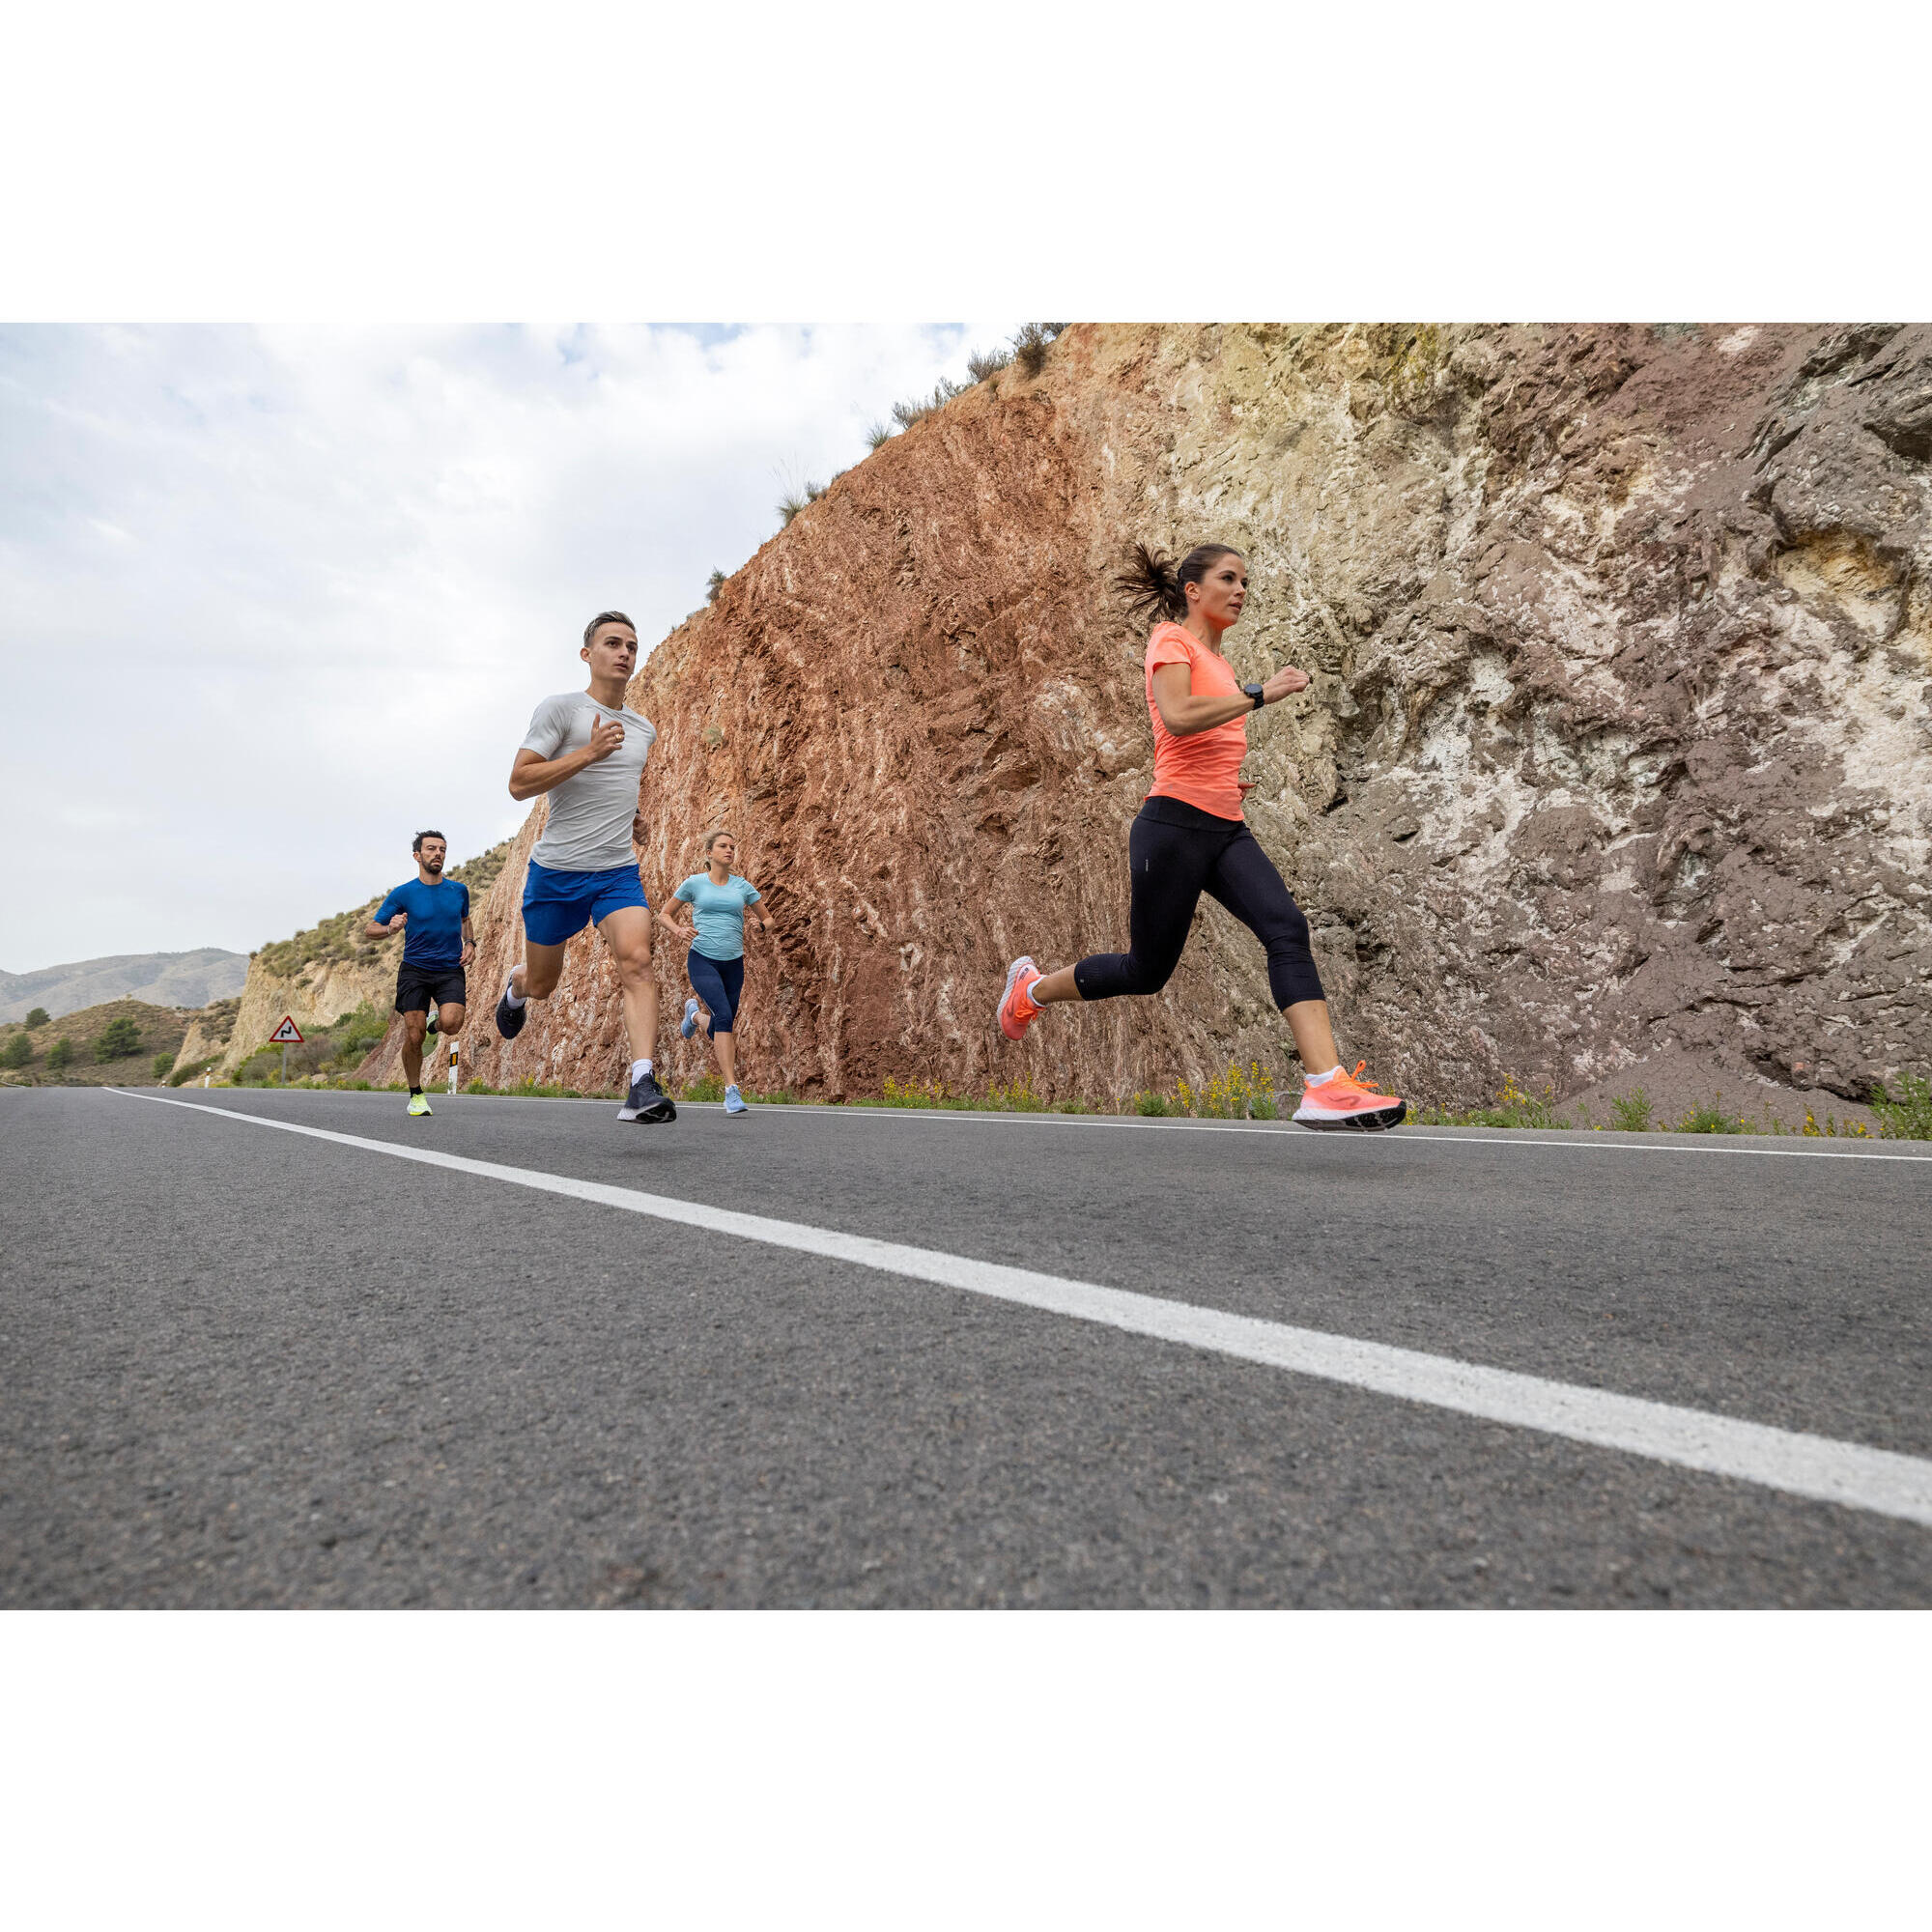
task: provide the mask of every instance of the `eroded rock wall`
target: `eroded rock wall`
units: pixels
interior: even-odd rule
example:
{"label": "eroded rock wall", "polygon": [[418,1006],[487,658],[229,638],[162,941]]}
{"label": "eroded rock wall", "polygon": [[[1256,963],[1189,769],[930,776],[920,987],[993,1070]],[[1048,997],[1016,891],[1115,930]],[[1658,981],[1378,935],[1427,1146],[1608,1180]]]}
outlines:
{"label": "eroded rock wall", "polygon": [[[1250,724],[1250,819],[1310,914],[1345,1048],[1421,1099],[1468,1102],[1514,1077],[1570,1093],[1662,1049],[1854,1097],[1875,1078],[1932,1063],[1932,932],[1925,877],[1932,809],[1932,328],[1080,327],[1062,336],[1037,379],[1010,369],[927,417],[841,478],[651,655],[631,696],[662,732],[644,779],[645,882],[655,900],[696,866],[699,835],[727,822],[781,927],[776,955],[753,941],[742,1038],[747,1084],[833,1096],[916,1076],[969,1089],[1026,1076],[1045,1094],[1131,1093],[1257,1057],[1285,1072],[1259,947],[1211,903],[1165,996],[1053,1012],[1016,1048],[991,1023],[1007,959],[1025,949],[1048,966],[1125,944],[1125,830],[1151,774],[1135,625],[1108,585],[1127,542],[1231,541],[1249,556],[1255,597],[1230,646],[1244,676],[1290,659],[1316,673],[1312,691]],[[470,1077],[612,1085],[625,1055],[613,974],[593,936],[573,945],[563,988],[506,1050],[487,1015],[522,934],[516,913],[534,816],[480,913]],[[701,1064],[669,1031],[684,994],[680,956],[660,943],[665,1054],[680,1076]],[[575,662],[563,645],[531,691]]]}

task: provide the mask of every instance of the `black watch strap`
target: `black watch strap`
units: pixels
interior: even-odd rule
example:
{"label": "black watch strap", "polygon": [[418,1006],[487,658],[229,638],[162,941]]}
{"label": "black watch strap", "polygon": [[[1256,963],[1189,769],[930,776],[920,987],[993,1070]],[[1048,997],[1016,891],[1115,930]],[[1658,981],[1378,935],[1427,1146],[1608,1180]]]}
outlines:
{"label": "black watch strap", "polygon": [[1263,708],[1264,701],[1263,685],[1259,683],[1247,683],[1241,687],[1244,694],[1249,696],[1255,709]]}

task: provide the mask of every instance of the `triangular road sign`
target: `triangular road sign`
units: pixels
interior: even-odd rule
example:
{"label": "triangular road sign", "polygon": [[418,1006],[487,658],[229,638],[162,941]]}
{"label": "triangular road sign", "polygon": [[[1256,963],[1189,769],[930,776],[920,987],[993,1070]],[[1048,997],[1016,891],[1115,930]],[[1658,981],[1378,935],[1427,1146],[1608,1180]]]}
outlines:
{"label": "triangular road sign", "polygon": [[303,1043],[303,1037],[291,1015],[285,1015],[281,1023],[269,1037],[269,1043]]}

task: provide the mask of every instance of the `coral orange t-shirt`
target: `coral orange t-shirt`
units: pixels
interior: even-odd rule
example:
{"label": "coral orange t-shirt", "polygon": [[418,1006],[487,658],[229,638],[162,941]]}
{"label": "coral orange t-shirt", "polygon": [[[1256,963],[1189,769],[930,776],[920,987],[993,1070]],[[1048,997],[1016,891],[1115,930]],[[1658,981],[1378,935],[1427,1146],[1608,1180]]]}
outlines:
{"label": "coral orange t-shirt", "polygon": [[1244,818],[1238,774],[1246,750],[1246,717],[1238,717],[1197,733],[1178,738],[1166,728],[1154,700],[1152,680],[1155,668],[1168,664],[1186,664],[1190,671],[1190,694],[1197,696],[1239,696],[1240,685],[1225,659],[1202,645],[1179,623],[1164,622],[1152,632],[1145,655],[1146,692],[1154,739],[1154,780],[1148,796],[1175,797],[1215,816],[1236,820]]}

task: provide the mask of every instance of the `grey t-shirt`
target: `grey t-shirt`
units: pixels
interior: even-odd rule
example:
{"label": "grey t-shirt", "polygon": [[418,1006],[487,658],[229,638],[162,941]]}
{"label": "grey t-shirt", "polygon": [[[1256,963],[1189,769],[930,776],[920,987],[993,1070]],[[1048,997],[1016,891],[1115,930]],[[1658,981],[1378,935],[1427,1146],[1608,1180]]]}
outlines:
{"label": "grey t-shirt", "polygon": [[624,744],[604,759],[585,768],[547,793],[549,813],[545,829],[531,854],[533,862],[555,871],[598,871],[635,864],[631,834],[642,770],[657,734],[655,726],[637,713],[602,706],[583,690],[546,697],[537,705],[522,746],[548,761],[588,745],[594,721],[601,718],[624,724]]}

